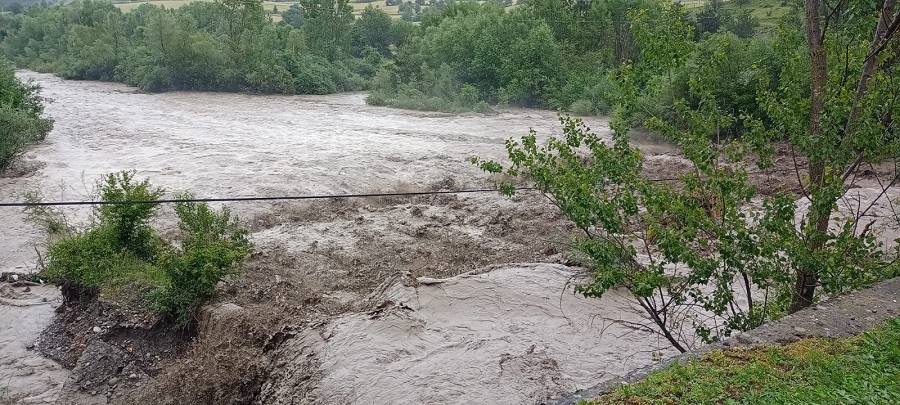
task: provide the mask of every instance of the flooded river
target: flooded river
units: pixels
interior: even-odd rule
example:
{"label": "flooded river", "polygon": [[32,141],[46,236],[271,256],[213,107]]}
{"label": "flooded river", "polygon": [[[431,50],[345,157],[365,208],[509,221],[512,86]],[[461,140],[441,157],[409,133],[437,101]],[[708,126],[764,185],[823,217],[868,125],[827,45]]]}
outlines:
{"label": "flooded river", "polygon": [[[366,106],[363,93],[320,96],[263,96],[239,94],[177,92],[147,95],[121,84],[62,80],[51,75],[20,71],[17,77],[38,83],[48,101],[45,113],[55,120],[55,127],[44,143],[28,151],[25,162],[36,169],[23,176],[0,178],[0,202],[21,202],[26,192],[40,190],[48,201],[88,199],[94,182],[105,173],[133,169],[156,186],[164,187],[168,196],[189,190],[199,197],[240,197],[373,192],[379,190],[416,190],[451,175],[471,185],[488,185],[486,176],[468,162],[472,156],[503,158],[505,139],[526,134],[531,127],[543,136],[559,133],[559,123],[553,111],[509,109],[492,116],[473,114],[459,116]],[[14,297],[22,302],[1,307],[4,352],[0,360],[0,377],[12,381],[11,394],[29,397],[36,401],[50,400],[67,373],[25,348],[51,320],[54,295],[39,289],[44,296]],[[0,271],[32,271],[45,236],[16,208],[0,208],[3,230],[0,234]],[[268,203],[242,203],[229,205],[241,218],[251,218],[272,208]],[[609,131],[605,121],[597,117],[586,121],[594,131]],[[650,152],[667,148],[647,142],[642,147]],[[15,322],[22,326],[13,333],[6,323]]]}
{"label": "flooded river", "polygon": [[[171,196],[188,190],[199,197],[235,197],[359,193],[387,190],[422,190],[449,175],[469,186],[489,186],[487,177],[469,163],[470,157],[503,158],[505,139],[525,135],[531,127],[542,136],[559,133],[560,124],[552,111],[505,109],[495,116],[427,113],[367,106],[364,93],[317,96],[265,96],[219,93],[186,93],[144,94],[122,84],[62,80],[51,75],[20,71],[17,76],[40,85],[55,127],[45,142],[26,153],[26,175],[0,178],[0,202],[21,202],[28,191],[40,190],[48,201],[89,199],[94,182],[103,174],[132,169]],[[303,389],[316,396],[341,403],[468,403],[491,397],[493,403],[523,403],[590,385],[652,362],[649,351],[672,352],[650,334],[618,325],[602,326],[592,315],[638,322],[642,317],[623,296],[591,301],[569,294],[571,273],[564,265],[510,265],[473,277],[462,276],[420,286],[394,285],[382,292],[383,298],[406,303],[403,311],[383,319],[351,313],[310,329],[281,348],[285,364],[264,386],[263,397],[277,403]],[[349,250],[368,244],[388,261],[397,246],[414,245],[434,222],[444,229],[430,243],[437,245],[451,239],[490,249],[505,241],[481,231],[498,209],[495,196],[485,195],[458,207],[416,207],[418,211],[396,206],[320,223],[278,224],[254,233],[254,240],[278,241],[291,252],[308,252],[316,243]],[[32,351],[32,343],[54,316],[59,294],[50,286],[16,290],[4,286],[0,299],[0,403],[9,398],[27,403],[54,402],[69,372]],[[45,236],[16,208],[0,208],[0,271],[33,271]],[[677,157],[662,155],[673,148],[645,137],[634,141],[665,171]],[[852,208],[881,198],[880,189],[867,186],[855,189],[840,203]],[[228,205],[242,218],[253,218],[273,210],[269,203],[238,203]],[[872,205],[872,218],[892,218],[894,191],[881,203]],[[302,365],[308,356],[319,358],[318,380],[306,380]],[[889,242],[900,235],[900,223],[893,223],[878,236]],[[609,132],[606,120],[591,117],[586,124],[599,133]],[[381,343],[378,350],[356,338],[360,335]],[[318,269],[312,260],[297,268]],[[540,223],[533,232],[549,237]],[[809,205],[800,199],[798,215]]]}
{"label": "flooded river", "polygon": [[[508,110],[496,116],[469,115],[457,116],[367,106],[362,93],[321,96],[262,96],[241,94],[176,92],[159,94],[142,94],[122,84],[64,80],[48,74],[19,72],[18,77],[42,85],[42,95],[50,100],[45,111],[56,123],[46,142],[27,153],[28,158],[45,166],[32,175],[20,178],[0,178],[0,201],[21,201],[26,191],[41,189],[48,200],[85,198],[99,175],[132,168],[155,185],[164,187],[170,196],[187,190],[201,197],[266,196],[365,192],[407,184],[413,189],[451,174],[460,178],[486,178],[467,161],[473,156],[502,157],[504,139],[525,134],[532,127],[541,134],[558,133],[559,124],[555,112],[534,110]],[[0,212],[5,228],[0,241],[0,270],[31,268],[35,258],[33,244],[42,239],[33,226],[24,223],[17,209],[6,209]],[[266,209],[268,204],[243,204],[233,207],[241,217]],[[605,120],[589,119],[588,125],[596,131],[607,131]]]}

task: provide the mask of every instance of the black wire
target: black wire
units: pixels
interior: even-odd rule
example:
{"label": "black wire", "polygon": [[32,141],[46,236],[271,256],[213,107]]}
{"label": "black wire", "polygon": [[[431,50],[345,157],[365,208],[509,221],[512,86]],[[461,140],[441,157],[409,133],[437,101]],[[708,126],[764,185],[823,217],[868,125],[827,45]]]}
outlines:
{"label": "black wire", "polygon": [[[234,202],[267,201],[302,200],[325,199],[367,198],[382,197],[394,197],[451,194],[459,194],[493,192],[497,192],[501,189],[493,188],[489,189],[450,190],[438,191],[404,192],[361,194],[323,195],[291,196],[263,197],[204,198],[180,199],[140,200],[105,201],[79,201],[43,202],[0,203],[0,207],[23,207],[46,206],[68,206],[91,205],[113,205],[146,204],[184,203],[207,202]],[[516,191],[535,190],[530,187],[515,188]]]}
{"label": "black wire", "polygon": [[[497,192],[502,190],[495,188],[488,189],[449,190],[437,191],[402,192],[384,193],[358,194],[324,195],[290,196],[262,197],[201,198],[181,199],[137,200],[111,201],[78,201],[42,202],[0,203],[0,207],[23,207],[52,206],[110,205],[147,204],[214,202],[237,202],[270,201],[304,200],[391,197],[399,197],[452,194],[469,194],[474,193]],[[793,169],[776,169],[765,171],[746,172],[747,175],[760,174],[767,174],[792,170]],[[678,181],[678,177],[663,178],[649,179],[654,182],[671,181]],[[516,187],[514,191],[524,191],[539,190],[534,187]]]}

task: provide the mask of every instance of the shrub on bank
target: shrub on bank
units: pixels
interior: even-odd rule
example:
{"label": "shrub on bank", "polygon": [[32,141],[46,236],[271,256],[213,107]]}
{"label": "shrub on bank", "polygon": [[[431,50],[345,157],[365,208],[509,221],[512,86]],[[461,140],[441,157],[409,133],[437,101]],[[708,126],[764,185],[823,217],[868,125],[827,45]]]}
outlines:
{"label": "shrub on bank", "polygon": [[[179,220],[179,227],[182,233],[180,249],[173,249],[160,260],[159,266],[163,270],[167,280],[165,287],[158,291],[155,301],[160,311],[173,316],[178,324],[187,324],[201,304],[214,295],[216,284],[226,276],[238,272],[240,263],[249,255],[251,247],[246,230],[239,225],[237,218],[231,215],[226,207],[217,212],[204,203],[176,203],[175,210]],[[180,194],[177,199],[193,199],[192,194]]]}
{"label": "shrub on bank", "polygon": [[581,99],[571,104],[570,109],[571,112],[576,115],[583,116],[592,115],[594,110],[593,104],[588,100]]}
{"label": "shrub on bank", "polygon": [[[159,208],[157,203],[140,204],[102,205],[95,210],[92,225],[86,229],[59,236],[48,248],[47,260],[41,274],[51,282],[62,286],[65,298],[70,301],[88,299],[103,295],[108,298],[134,302],[172,319],[182,328],[192,321],[194,312],[214,294],[216,284],[227,275],[237,273],[243,260],[249,255],[251,247],[246,230],[240,227],[237,218],[226,209],[216,211],[204,203],[177,203],[175,208],[181,232],[180,243],[172,244],[162,239],[150,225]],[[152,187],[147,180],[139,182],[134,179],[134,171],[106,175],[97,185],[97,195],[103,201],[150,201],[158,199],[163,193],[162,189]],[[181,194],[180,199],[191,199],[191,194]]]}
{"label": "shrub on bank", "polygon": [[449,113],[477,112],[484,114],[491,114],[495,112],[485,101],[481,100],[478,89],[470,84],[463,84],[452,77],[449,66],[445,64],[437,69],[426,69],[427,75],[422,81],[401,84],[396,66],[392,64],[386,64],[379,69],[372,82],[372,91],[365,101],[370,105],[379,106],[387,106],[405,109],[425,111],[437,111]]}

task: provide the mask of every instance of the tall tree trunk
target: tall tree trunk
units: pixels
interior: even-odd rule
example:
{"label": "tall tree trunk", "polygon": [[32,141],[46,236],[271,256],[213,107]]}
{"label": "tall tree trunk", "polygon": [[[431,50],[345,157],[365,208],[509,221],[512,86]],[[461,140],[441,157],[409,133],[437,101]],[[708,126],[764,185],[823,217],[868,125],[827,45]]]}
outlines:
{"label": "tall tree trunk", "polygon": [[851,137],[856,129],[861,100],[868,91],[868,82],[876,70],[878,63],[878,53],[887,45],[886,42],[890,40],[891,33],[890,32],[894,10],[896,0],[886,0],[883,5],[880,17],[871,43],[869,52],[866,59],[863,64],[863,68],[858,82],[854,100],[844,131],[843,138]]}
{"label": "tall tree trunk", "polygon": [[[824,108],[825,87],[827,80],[827,68],[821,17],[821,0],[805,0],[806,35],[810,55],[811,81],[809,127],[808,136],[814,141],[821,137],[821,119]],[[822,204],[817,204],[817,196],[821,196],[825,186],[825,162],[823,156],[812,155],[809,160],[810,198],[812,198],[808,220],[803,230],[810,238],[810,250],[814,255],[823,245],[829,222],[830,208],[825,212],[817,208]],[[818,269],[798,269],[790,313],[812,305],[819,277]]]}
{"label": "tall tree trunk", "polygon": [[[809,135],[814,143],[821,137],[821,117],[823,113],[825,88],[827,81],[827,63],[824,46],[825,34],[822,30],[821,9],[821,0],[805,0],[806,35],[811,59],[811,79]],[[836,147],[840,148],[845,139],[854,136],[859,118],[860,103],[868,91],[868,82],[879,68],[878,55],[887,47],[897,45],[890,43],[900,27],[900,15],[895,14],[896,0],[886,0],[883,4],[878,23],[875,30],[868,55],[862,66],[862,71],[858,80],[853,103],[841,139]],[[826,185],[826,176],[825,169],[827,156],[812,155],[809,160],[809,169],[811,206],[808,221],[804,226],[803,232],[809,240],[811,254],[815,255],[823,246],[828,229],[832,203],[822,204],[818,199],[823,198],[822,193]],[[794,312],[812,304],[819,279],[818,269],[799,269],[796,278],[795,289],[790,312]],[[841,176],[842,180],[847,178],[856,168],[863,156],[860,152],[857,159],[845,168]]]}

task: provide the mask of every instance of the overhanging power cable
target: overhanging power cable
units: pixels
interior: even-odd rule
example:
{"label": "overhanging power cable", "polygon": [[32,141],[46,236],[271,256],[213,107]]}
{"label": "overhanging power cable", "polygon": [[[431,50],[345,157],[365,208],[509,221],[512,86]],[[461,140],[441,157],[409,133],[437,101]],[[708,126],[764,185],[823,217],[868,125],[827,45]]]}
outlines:
{"label": "overhanging power cable", "polygon": [[[500,192],[499,188],[484,188],[480,189],[449,190],[405,192],[366,193],[327,195],[279,196],[271,197],[244,197],[173,199],[108,201],[69,201],[47,202],[0,202],[0,208],[11,207],[66,206],[118,205],[139,204],[201,203],[208,202],[240,202],[275,201],[364,198],[389,197],[402,197],[432,195],[461,194]],[[762,174],[771,174],[795,169],[772,169],[774,170],[746,172],[747,175]],[[679,180],[676,176],[667,178],[648,179],[653,182],[674,181]],[[539,190],[534,187],[515,187],[514,191],[528,191]]]}
{"label": "overhanging power cable", "polygon": [[[0,207],[21,207],[56,206],[103,205],[153,204],[184,203],[217,202],[242,202],[265,201],[311,200],[320,199],[337,199],[360,198],[420,196],[427,195],[460,194],[499,192],[499,188],[485,189],[447,190],[434,191],[404,192],[369,193],[363,194],[315,195],[291,196],[259,197],[204,198],[178,199],[140,200],[105,201],[71,201],[49,202],[32,202],[0,203]],[[526,191],[536,189],[529,187],[515,188],[516,191]]]}

